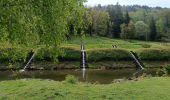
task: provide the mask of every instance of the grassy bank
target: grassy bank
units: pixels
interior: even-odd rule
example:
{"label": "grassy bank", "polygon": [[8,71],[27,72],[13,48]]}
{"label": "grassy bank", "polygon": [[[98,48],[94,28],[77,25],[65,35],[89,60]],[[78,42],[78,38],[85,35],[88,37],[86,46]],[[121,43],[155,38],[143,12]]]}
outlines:
{"label": "grassy bank", "polygon": [[90,37],[88,36],[81,39],[80,37],[74,37],[66,43],[62,45],[66,46],[73,47],[73,48],[80,49],[80,43],[82,39],[84,43],[87,50],[92,49],[98,49],[105,48],[112,49],[112,45],[117,45],[118,49],[119,48],[130,50],[134,50],[144,48],[164,48],[166,47],[167,49],[169,45],[170,47],[170,43],[158,42],[143,41],[133,40],[126,40],[118,39],[114,39],[103,37],[96,37],[98,36]]}
{"label": "grassy bank", "polygon": [[50,99],[65,100],[169,100],[170,98],[170,93],[169,95],[170,89],[170,78],[146,78],[148,79],[144,79],[137,81],[130,81],[118,83],[114,83],[109,85],[96,85],[92,84],[80,83],[71,84],[67,82],[60,82],[45,80],[26,80],[6,81],[0,82],[0,100],[8,99],[9,100],[23,100],[21,99],[28,100],[35,100],[39,99],[44,100]]}
{"label": "grassy bank", "polygon": [[[81,39],[84,41],[84,42],[87,52],[88,61],[94,61],[113,60],[131,60],[131,55],[130,57],[129,51],[135,51],[139,56],[142,60],[152,60],[156,61],[163,60],[170,60],[170,48],[167,46],[170,46],[170,43],[156,42],[151,42],[132,40],[125,40],[113,39],[102,37],[88,37],[88,36]],[[73,48],[71,49],[76,52],[76,50],[80,50],[80,44],[81,38],[79,37],[75,37],[73,38],[65,44],[62,45],[65,47]],[[113,45],[117,45],[118,48],[117,49],[113,49],[112,46]],[[77,55],[73,57],[79,59],[80,57],[81,56]],[[67,52],[67,54],[71,55],[73,53],[71,52]],[[79,53],[78,51],[77,54]]]}
{"label": "grassy bank", "polygon": [[[91,62],[110,61],[119,61],[123,60],[128,61],[132,60],[129,51],[135,51],[142,60],[149,61],[166,61],[170,60],[170,48],[167,46],[170,46],[170,43],[152,42],[148,42],[132,40],[129,41],[127,40],[112,39],[101,37],[88,37],[88,36],[83,38],[87,52],[87,61],[91,63]],[[14,46],[10,44],[4,45],[2,42],[0,45],[0,62],[3,63],[7,63],[8,65],[13,64],[17,62],[19,63],[23,63],[26,59],[27,55],[31,50],[33,48],[25,47]],[[61,45],[61,50],[64,52],[60,55],[58,55],[58,58],[60,62],[67,61],[80,61],[81,52],[80,49],[80,44],[81,38],[79,37],[74,37],[66,43],[65,43]],[[53,56],[56,52],[51,48],[45,48],[41,46],[38,47],[41,47],[37,50],[35,59],[34,58],[35,63],[37,61],[53,61]],[[112,49],[112,45],[117,45],[118,48],[114,49],[113,47]]]}

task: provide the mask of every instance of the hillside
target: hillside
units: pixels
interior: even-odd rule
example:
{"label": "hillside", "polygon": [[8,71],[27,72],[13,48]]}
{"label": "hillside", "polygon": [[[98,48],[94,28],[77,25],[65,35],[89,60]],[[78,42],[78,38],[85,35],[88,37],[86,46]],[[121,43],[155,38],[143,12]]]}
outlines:
{"label": "hillside", "polygon": [[95,49],[106,48],[110,48],[111,50],[112,46],[113,45],[117,45],[118,49],[119,48],[130,50],[134,50],[144,48],[164,48],[170,46],[170,43],[158,42],[143,41],[135,40],[130,40],[114,39],[104,37],[100,37],[96,36],[92,37],[86,36],[88,37],[79,38],[81,37],[75,37],[68,41],[66,45],[65,43],[64,46],[67,46],[72,47],[78,49],[80,48],[80,44],[82,40],[83,41],[85,45],[86,49]]}

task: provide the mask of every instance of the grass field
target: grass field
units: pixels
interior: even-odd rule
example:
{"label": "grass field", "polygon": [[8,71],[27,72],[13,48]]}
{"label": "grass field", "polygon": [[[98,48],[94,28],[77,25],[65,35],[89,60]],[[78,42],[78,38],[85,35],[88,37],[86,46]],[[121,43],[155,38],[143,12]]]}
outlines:
{"label": "grass field", "polygon": [[[36,53],[35,61],[53,61],[57,59],[62,62],[63,61],[80,61],[81,53],[80,48],[80,44],[81,40],[85,43],[85,45],[87,52],[87,61],[89,62],[106,61],[110,60],[111,61],[119,61],[123,60],[127,61],[131,60],[131,56],[129,52],[131,50],[137,53],[140,59],[145,60],[152,61],[150,60],[157,61],[165,61],[170,60],[170,43],[153,42],[149,42],[133,40],[128,40],[112,39],[104,37],[96,37],[98,36],[91,37],[87,36],[82,39],[81,38],[79,37],[74,37],[70,40],[66,42],[63,42],[62,47],[63,53],[57,55],[59,56],[52,56],[56,54],[55,50],[51,48],[47,48],[43,46],[39,46],[39,47],[38,51],[36,46],[34,49]],[[18,46],[10,44],[11,43],[0,43],[0,61],[2,62],[6,62],[7,64],[17,62],[24,62],[26,58],[28,53],[32,50],[32,48],[18,45]],[[118,49],[113,49],[111,45],[117,45]]]}
{"label": "grass field", "polygon": [[112,48],[112,45],[116,45],[119,47],[117,48],[122,48],[130,50],[138,49],[143,48],[145,48],[142,46],[147,44],[151,46],[151,48],[162,48],[170,46],[170,43],[156,42],[149,42],[134,40],[129,40],[131,41],[127,40],[113,39],[102,37],[96,37],[98,36],[90,37],[88,36],[81,39],[80,37],[75,37],[68,41],[65,45],[66,46],[74,47],[75,48],[80,49],[80,43],[82,39],[86,47],[86,49],[91,49],[106,48]]}
{"label": "grass field", "polygon": [[0,100],[38,100],[36,99],[43,100],[55,100],[53,99],[60,100],[170,100],[170,78],[162,78],[164,77],[159,78],[155,77],[157,78],[150,78],[142,79],[138,81],[126,81],[119,83],[115,83],[107,85],[99,85],[83,83],[79,83],[73,84],[65,82],[59,82],[47,80],[22,80],[6,81],[0,82]]}

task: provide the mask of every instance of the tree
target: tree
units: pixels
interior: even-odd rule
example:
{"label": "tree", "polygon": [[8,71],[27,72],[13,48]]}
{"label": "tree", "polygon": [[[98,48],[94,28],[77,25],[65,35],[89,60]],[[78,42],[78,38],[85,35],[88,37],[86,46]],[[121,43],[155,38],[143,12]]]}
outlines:
{"label": "tree", "polygon": [[13,44],[19,45],[23,45],[37,48],[38,45],[44,45],[51,48],[54,48],[54,53],[53,55],[55,60],[56,60],[58,53],[60,44],[64,41],[65,41],[65,37],[68,33],[68,22],[73,21],[71,22],[72,24],[75,32],[78,28],[82,27],[82,17],[84,13],[84,5],[83,7],[84,0],[1,0],[0,3],[0,28],[3,27],[0,30],[1,36],[4,36],[0,40],[5,40]]}
{"label": "tree", "polygon": [[113,20],[114,20],[113,24],[114,22],[113,29],[113,33],[115,38],[119,38],[120,37],[121,29],[121,25],[123,22],[123,14],[121,8],[121,6],[119,4],[118,2],[115,6],[114,10],[115,14],[115,16]]}
{"label": "tree", "polygon": [[108,27],[108,35],[113,38],[114,38],[114,25],[115,13],[114,6],[112,5],[108,5],[107,8],[106,12],[107,11],[109,13],[110,19],[107,25]]}
{"label": "tree", "polygon": [[133,39],[135,36],[135,27],[133,22],[131,20],[128,25],[124,24],[121,25],[121,38],[126,39]]}
{"label": "tree", "polygon": [[149,31],[149,26],[142,21],[137,21],[135,25],[136,33],[136,37],[137,39],[146,40],[147,42],[148,38],[149,34],[148,35]]}
{"label": "tree", "polygon": [[125,23],[121,25],[121,35],[120,35],[122,39],[127,39],[128,29],[126,24]]}
{"label": "tree", "polygon": [[130,21],[128,25],[128,39],[134,39],[135,37],[136,29],[135,31],[135,26],[133,22],[134,21]]}
{"label": "tree", "polygon": [[128,11],[126,10],[124,21],[125,24],[128,25],[130,21],[130,17]]}
{"label": "tree", "polygon": [[84,12],[84,8],[83,4],[84,0],[63,0],[65,1],[57,0],[7,0],[1,0],[0,3],[1,7],[0,5],[1,21],[0,26],[4,26],[2,27],[4,28],[0,29],[0,33],[3,33],[5,38],[9,38],[4,40],[9,40],[10,43],[17,44],[23,44],[29,46],[35,46],[40,44],[44,44],[47,46],[59,46],[61,42],[63,42],[68,31],[68,22],[73,19],[76,20],[76,23],[73,23],[74,28],[76,31],[76,26],[81,26],[82,20],[82,16]]}
{"label": "tree", "polygon": [[165,29],[166,31],[165,26],[162,20],[162,19],[160,19],[156,21],[156,25],[157,33],[157,39],[159,40],[163,40],[161,39],[166,38],[165,31]]}
{"label": "tree", "polygon": [[133,21],[137,22],[135,21],[143,21],[145,24],[147,21],[148,14],[147,11],[144,9],[139,9],[136,11],[131,13],[131,19],[132,17]]}
{"label": "tree", "polygon": [[93,30],[93,34],[99,35],[102,36],[107,36],[108,26],[107,26],[109,19],[109,14],[105,11],[103,11],[93,9],[89,10],[89,12],[92,17],[92,21],[91,26],[88,27],[92,29],[90,30]]}
{"label": "tree", "polygon": [[156,41],[157,35],[156,24],[154,18],[152,16],[150,20],[150,26],[149,24],[150,28],[150,40],[154,41],[155,39]]}
{"label": "tree", "polygon": [[103,36],[107,36],[107,31],[108,27],[107,29],[108,26],[107,26],[109,19],[109,14],[108,13],[104,11],[100,11],[98,16],[99,16],[96,23],[97,23],[96,26],[96,30],[95,31],[98,35]]}
{"label": "tree", "polygon": [[110,37],[114,37],[112,33],[113,31],[113,22],[111,22],[110,19],[107,23],[107,36]]}
{"label": "tree", "polygon": [[84,24],[84,28],[85,32],[89,34],[91,37],[92,35],[92,30],[93,32],[92,27],[92,18],[93,20],[91,12],[91,8],[88,9],[87,8],[83,18]]}

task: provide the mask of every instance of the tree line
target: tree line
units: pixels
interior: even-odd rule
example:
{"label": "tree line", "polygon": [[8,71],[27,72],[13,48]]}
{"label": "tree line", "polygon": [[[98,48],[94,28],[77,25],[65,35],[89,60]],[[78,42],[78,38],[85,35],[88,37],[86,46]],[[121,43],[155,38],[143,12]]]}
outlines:
{"label": "tree line", "polygon": [[152,7],[135,5],[131,6],[122,6],[118,3],[115,5],[102,6],[100,5],[92,7],[86,7],[86,11],[83,17],[86,27],[83,31],[91,36],[96,35],[108,37],[113,38],[132,39],[144,40],[149,41],[169,41],[170,39],[170,8]]}
{"label": "tree line", "polygon": [[170,9],[166,8],[156,7],[140,6],[136,5],[130,6],[122,6],[118,3],[115,5],[102,6],[100,5],[92,7],[86,7],[82,4],[86,1],[84,0],[0,0],[0,42],[8,42],[14,44],[19,44],[29,46],[45,45],[48,46],[57,46],[61,44],[64,40],[69,39],[75,34],[82,35],[88,35],[92,36],[95,35],[108,37],[113,38],[132,39],[136,39],[150,41],[166,41],[170,40]]}

